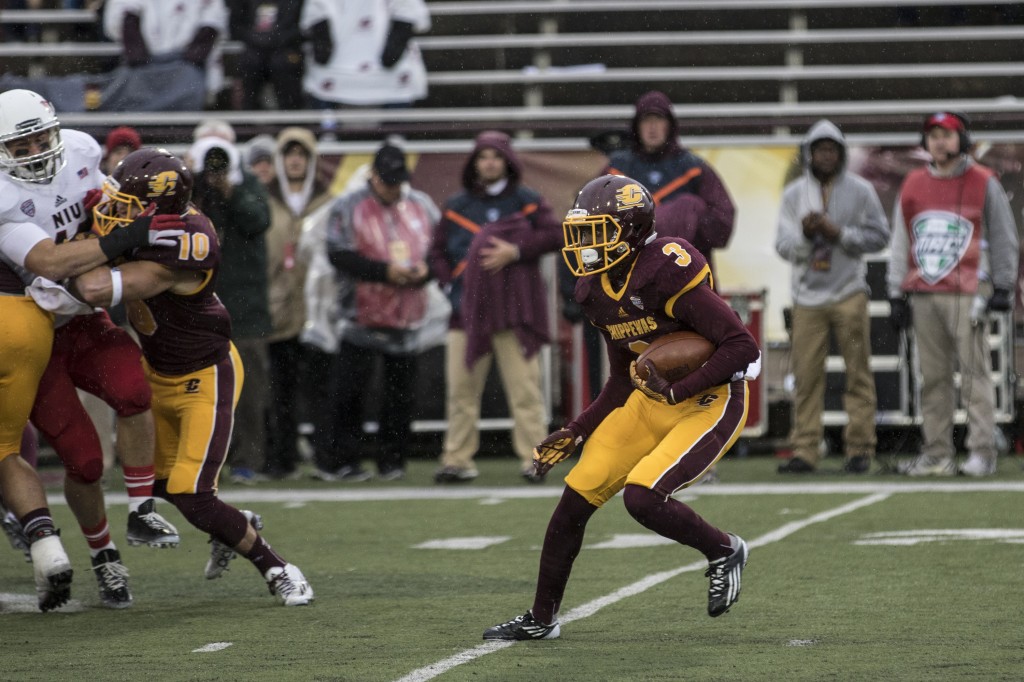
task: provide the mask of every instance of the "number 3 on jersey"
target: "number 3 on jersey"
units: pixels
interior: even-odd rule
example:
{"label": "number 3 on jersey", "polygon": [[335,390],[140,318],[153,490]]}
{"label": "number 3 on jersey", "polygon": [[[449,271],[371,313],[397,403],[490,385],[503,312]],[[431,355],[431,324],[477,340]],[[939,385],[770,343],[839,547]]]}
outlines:
{"label": "number 3 on jersey", "polygon": [[184,235],[180,241],[179,256],[179,260],[187,260],[191,258],[197,261],[202,261],[208,257],[210,252],[210,246],[209,237],[205,234],[199,232]]}
{"label": "number 3 on jersey", "polygon": [[686,267],[692,262],[692,258],[688,252],[683,247],[677,243],[668,243],[663,246],[662,251],[666,256],[675,256],[675,264],[681,267]]}

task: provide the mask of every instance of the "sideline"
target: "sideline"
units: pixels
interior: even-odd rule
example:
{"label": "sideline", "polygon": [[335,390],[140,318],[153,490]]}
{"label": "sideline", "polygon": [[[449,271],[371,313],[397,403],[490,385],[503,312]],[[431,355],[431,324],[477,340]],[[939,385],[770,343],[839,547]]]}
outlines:
{"label": "sideline", "polygon": [[[682,573],[703,570],[707,567],[707,561],[699,561],[670,570],[650,575],[634,583],[571,610],[559,619],[563,625],[591,616],[601,609],[624,599],[641,593]],[[749,547],[754,548],[777,542],[810,525],[827,521],[835,517],[878,503],[890,497],[890,493],[876,493],[869,496],[782,526],[748,542]],[[395,682],[427,682],[462,664],[491,653],[505,649],[518,643],[509,641],[488,642],[445,659],[413,671]]]}
{"label": "sideline", "polygon": [[[563,491],[563,486],[476,487],[471,485],[454,489],[440,486],[420,487],[374,487],[352,488],[364,484],[346,484],[314,489],[304,488],[273,488],[270,483],[241,490],[237,487],[222,489],[217,496],[229,503],[267,502],[287,503],[310,502],[343,502],[476,499],[489,500],[559,498]],[[912,493],[1024,492],[1024,481],[985,481],[954,480],[943,482],[855,482],[821,483],[804,482],[776,484],[762,483],[700,485],[681,490],[678,495],[687,497],[749,495],[804,495],[841,494],[854,495]],[[105,492],[107,504],[127,504],[127,495],[122,492]],[[47,496],[50,506],[67,506],[62,491],[51,491]]]}

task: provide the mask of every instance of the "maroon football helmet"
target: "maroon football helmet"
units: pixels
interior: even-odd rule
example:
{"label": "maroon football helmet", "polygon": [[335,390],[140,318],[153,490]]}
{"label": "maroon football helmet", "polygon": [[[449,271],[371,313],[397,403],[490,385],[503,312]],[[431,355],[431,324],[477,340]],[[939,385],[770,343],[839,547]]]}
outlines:
{"label": "maroon football helmet", "polygon": [[654,202],[648,190],[638,181],[619,175],[604,175],[589,182],[583,187],[563,223],[565,246],[562,250],[563,257],[571,271],[578,277],[603,272],[628,258],[656,236],[654,229]]}
{"label": "maroon football helmet", "polygon": [[155,214],[184,215],[188,209],[194,184],[193,175],[183,161],[163,149],[143,148],[131,153],[122,160],[105,182],[103,188],[105,199],[94,208],[94,231],[102,235],[108,234],[114,228],[128,224],[151,204],[156,204]]}

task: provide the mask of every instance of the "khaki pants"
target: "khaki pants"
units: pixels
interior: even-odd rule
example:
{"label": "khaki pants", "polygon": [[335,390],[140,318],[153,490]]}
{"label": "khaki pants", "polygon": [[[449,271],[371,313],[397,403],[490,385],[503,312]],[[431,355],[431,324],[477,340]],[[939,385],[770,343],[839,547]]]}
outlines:
{"label": "khaki pants", "polygon": [[791,436],[795,456],[813,465],[817,465],[824,429],[822,418],[826,380],[825,363],[828,350],[830,329],[834,331],[846,368],[846,379],[842,405],[848,416],[848,422],[844,430],[845,457],[874,456],[876,443],[875,417],[876,397],[874,378],[870,368],[870,323],[867,294],[861,292],[835,304],[818,307],[794,306],[792,326],[792,363],[796,387],[795,396],[794,423]]}
{"label": "khaki pants", "polygon": [[955,408],[954,371],[959,368],[961,375],[961,402],[967,411],[969,429],[966,443],[969,451],[988,458],[996,458],[995,431],[995,391],[991,376],[991,359],[985,336],[986,325],[972,326],[969,319],[972,296],[957,294],[911,294],[913,325],[921,372],[922,454],[937,459],[951,458],[955,453],[953,439],[953,424]]}
{"label": "khaki pants", "polygon": [[470,371],[465,365],[466,335],[463,330],[449,330],[447,338],[446,358],[447,412],[448,424],[440,464],[468,470],[473,468],[473,458],[479,448],[479,432],[477,424],[480,414],[482,397],[492,360],[496,358],[507,401],[514,421],[512,444],[523,471],[532,470],[532,449],[548,434],[542,395],[539,354],[526,359],[513,331],[506,331],[494,335],[491,340],[492,353],[478,360]]}

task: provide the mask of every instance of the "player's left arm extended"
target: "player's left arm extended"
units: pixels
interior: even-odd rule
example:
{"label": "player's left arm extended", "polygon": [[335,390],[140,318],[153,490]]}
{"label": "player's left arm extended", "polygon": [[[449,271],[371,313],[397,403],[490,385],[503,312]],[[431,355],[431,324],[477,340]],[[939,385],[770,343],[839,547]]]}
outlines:
{"label": "player's left arm extended", "polygon": [[152,261],[133,261],[114,268],[103,266],[94,269],[72,280],[69,289],[80,299],[94,306],[110,307],[123,301],[144,300],[153,297],[170,289],[193,289],[201,283],[204,277],[202,272],[173,269]]}

